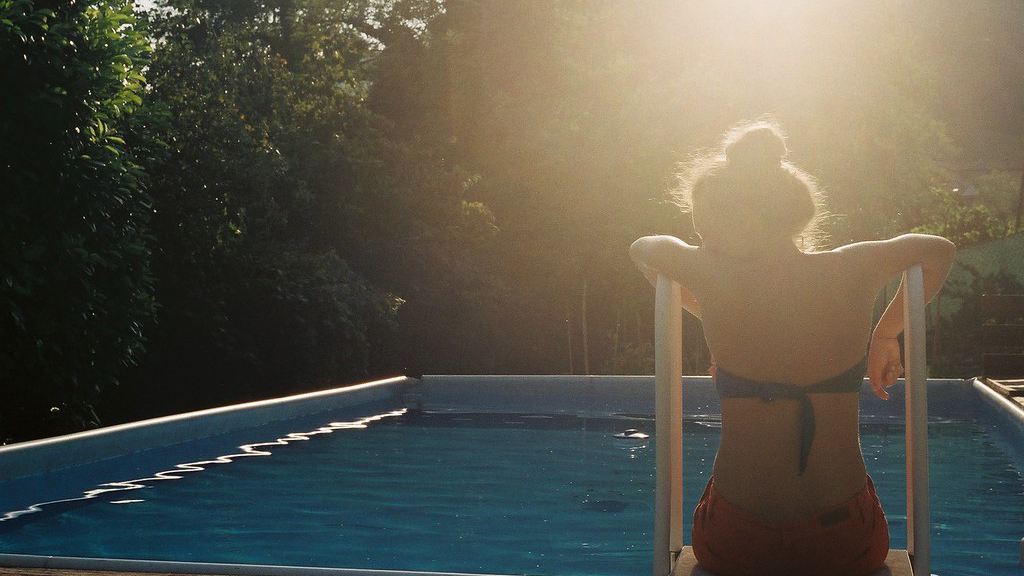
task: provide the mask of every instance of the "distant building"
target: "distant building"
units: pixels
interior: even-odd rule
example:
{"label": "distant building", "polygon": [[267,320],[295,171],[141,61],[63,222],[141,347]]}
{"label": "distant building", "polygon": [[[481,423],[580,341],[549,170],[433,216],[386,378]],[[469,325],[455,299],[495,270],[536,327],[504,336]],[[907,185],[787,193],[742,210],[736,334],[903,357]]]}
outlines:
{"label": "distant building", "polygon": [[994,171],[1007,172],[1014,175],[1024,188],[1024,159],[1020,162],[1012,165],[1008,162],[993,162],[975,161],[956,164],[948,167],[953,177],[948,185],[948,189],[960,199],[963,204],[971,206],[978,200],[979,194],[977,183],[981,177]]}

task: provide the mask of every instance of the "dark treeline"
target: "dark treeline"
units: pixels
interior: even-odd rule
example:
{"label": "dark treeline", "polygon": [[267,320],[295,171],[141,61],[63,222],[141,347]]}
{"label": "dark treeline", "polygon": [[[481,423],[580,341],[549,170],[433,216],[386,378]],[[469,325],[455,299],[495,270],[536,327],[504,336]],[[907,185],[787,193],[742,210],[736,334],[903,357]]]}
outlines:
{"label": "dark treeline", "polygon": [[[736,122],[770,112],[790,131],[793,160],[816,175],[829,196],[829,245],[920,229],[944,234],[964,246],[1019,231],[1018,183],[1024,113],[1013,104],[1024,90],[1019,30],[1024,10],[1016,1],[897,6],[884,2],[791,2],[784,8],[755,2],[378,0],[162,0],[140,13],[126,0],[0,0],[0,395],[0,439],[35,437],[161,414],[269,397],[400,373],[644,373],[652,370],[651,290],[627,262],[626,247],[639,234],[670,233],[698,242],[671,196],[678,164]],[[687,371],[707,368],[698,324],[687,324]],[[965,178],[981,200],[968,205],[954,191]]]}

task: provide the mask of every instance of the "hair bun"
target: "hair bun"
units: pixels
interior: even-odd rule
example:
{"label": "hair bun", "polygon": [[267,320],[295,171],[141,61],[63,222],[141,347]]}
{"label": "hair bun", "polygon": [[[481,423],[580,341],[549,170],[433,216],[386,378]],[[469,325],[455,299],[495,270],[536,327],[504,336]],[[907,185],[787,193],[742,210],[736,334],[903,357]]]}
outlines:
{"label": "hair bun", "polygon": [[776,125],[766,122],[759,122],[744,127],[729,135],[726,140],[724,148],[727,162],[732,166],[753,167],[778,167],[787,153],[784,137],[781,131]]}

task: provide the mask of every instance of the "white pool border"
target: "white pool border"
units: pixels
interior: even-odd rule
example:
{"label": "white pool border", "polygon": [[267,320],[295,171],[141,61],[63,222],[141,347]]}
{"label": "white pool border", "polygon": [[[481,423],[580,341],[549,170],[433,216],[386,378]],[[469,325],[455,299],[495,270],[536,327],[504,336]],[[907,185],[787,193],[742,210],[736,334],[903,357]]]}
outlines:
{"label": "white pool border", "polygon": [[0,567],[60,570],[61,569],[134,573],[156,573],[166,576],[174,574],[214,575],[219,576],[440,576],[508,576],[499,574],[481,574],[454,572],[435,572],[292,566],[272,565],[167,561],[47,556],[12,554],[0,554]]}
{"label": "white pool border", "polygon": [[285,397],[226,406],[150,419],[49,438],[0,446],[0,481],[59,470],[150,449],[231,432],[260,425],[362,404],[399,396],[403,388],[416,381],[403,376]]}
{"label": "white pool border", "polygon": [[978,393],[979,398],[995,409],[995,412],[1004,420],[1007,425],[1013,426],[1021,437],[1024,437],[1024,412],[1019,405],[995,391],[979,379],[976,378],[972,380],[972,386]]}

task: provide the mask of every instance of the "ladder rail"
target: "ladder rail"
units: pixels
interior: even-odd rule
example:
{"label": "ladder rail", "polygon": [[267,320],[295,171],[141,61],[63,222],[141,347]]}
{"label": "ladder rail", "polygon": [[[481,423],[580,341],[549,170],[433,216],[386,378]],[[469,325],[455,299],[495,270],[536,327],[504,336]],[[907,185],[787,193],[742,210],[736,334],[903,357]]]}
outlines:
{"label": "ladder rail", "polygon": [[653,576],[666,576],[670,574],[683,545],[682,529],[682,302],[680,285],[659,274],[656,289],[655,318],[655,397],[656,410],[655,431],[656,464],[655,517],[653,552]]}
{"label": "ladder rail", "polygon": [[926,362],[925,309],[922,266],[916,263],[903,273],[904,293],[904,334],[905,388],[907,521],[907,549],[911,556],[915,575],[930,575],[931,548],[930,543],[930,527],[927,416],[927,369]]}

